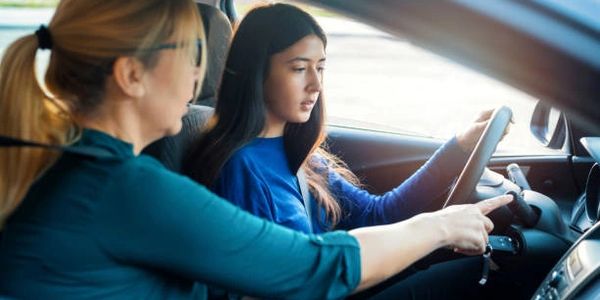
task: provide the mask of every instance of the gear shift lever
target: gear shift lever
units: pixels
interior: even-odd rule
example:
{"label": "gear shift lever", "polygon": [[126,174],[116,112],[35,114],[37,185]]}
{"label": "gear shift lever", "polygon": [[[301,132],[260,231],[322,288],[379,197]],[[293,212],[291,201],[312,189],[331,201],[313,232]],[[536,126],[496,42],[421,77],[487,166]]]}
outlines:
{"label": "gear shift lever", "polygon": [[506,168],[509,178],[512,181],[522,189],[520,190],[531,190],[531,188],[527,180],[518,164],[514,163],[510,163]]}

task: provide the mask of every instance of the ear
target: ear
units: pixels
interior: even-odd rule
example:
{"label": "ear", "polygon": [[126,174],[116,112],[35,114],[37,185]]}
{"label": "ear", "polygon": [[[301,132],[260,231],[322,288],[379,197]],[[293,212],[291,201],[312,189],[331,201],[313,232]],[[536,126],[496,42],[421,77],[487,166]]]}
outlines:
{"label": "ear", "polygon": [[142,63],[137,58],[125,56],[116,59],[113,66],[113,75],[116,85],[120,88],[122,93],[133,98],[140,98],[144,95],[146,91],[143,80],[145,69]]}

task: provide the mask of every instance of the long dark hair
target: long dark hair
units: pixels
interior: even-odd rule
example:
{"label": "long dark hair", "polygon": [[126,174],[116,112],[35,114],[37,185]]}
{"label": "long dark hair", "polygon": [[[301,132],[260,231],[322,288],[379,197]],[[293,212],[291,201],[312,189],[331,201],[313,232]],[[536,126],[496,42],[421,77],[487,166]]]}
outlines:
{"label": "long dark hair", "polygon": [[[214,116],[208,123],[205,135],[198,141],[190,155],[185,172],[196,181],[211,187],[218,177],[221,170],[233,153],[258,136],[264,128],[267,108],[264,99],[263,86],[270,68],[270,60],[273,55],[283,51],[308,35],[316,35],[326,48],[327,40],[324,32],[313,17],[295,6],[279,3],[255,8],[249,12],[240,24],[233,38],[222,79]],[[306,173],[309,187],[320,206],[324,208],[332,224],[337,223],[341,215],[340,206],[331,194],[328,187],[327,173],[322,171],[323,166],[317,166],[321,161],[306,158],[316,153],[327,160],[328,165],[335,168],[352,182],[358,184],[355,176],[337,159],[321,147],[325,140],[325,110],[322,92],[319,97],[307,122],[303,123],[287,123],[284,130],[284,146],[290,170],[295,173],[302,167]]]}

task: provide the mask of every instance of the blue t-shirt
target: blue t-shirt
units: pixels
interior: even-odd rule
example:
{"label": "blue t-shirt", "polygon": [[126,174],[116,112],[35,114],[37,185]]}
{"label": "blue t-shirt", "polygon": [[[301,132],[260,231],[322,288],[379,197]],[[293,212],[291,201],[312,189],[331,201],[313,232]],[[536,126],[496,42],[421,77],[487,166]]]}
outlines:
{"label": "blue t-shirt", "polygon": [[[292,173],[288,165],[282,136],[275,138],[257,138],[235,152],[224,166],[213,188],[217,194],[253,214],[295,230],[316,233],[327,231],[330,227],[325,219],[324,210],[317,205],[313,197],[310,198],[311,214],[307,213],[296,174]],[[417,171],[409,178],[397,187],[382,195],[374,195],[350,183],[337,173],[331,170],[327,171],[330,189],[342,207],[342,218],[336,229],[347,229],[398,222],[421,212],[435,199],[443,195],[448,189],[450,184],[464,165],[469,155],[458,146],[456,139],[452,138],[446,143]]]}
{"label": "blue t-shirt", "polygon": [[360,280],[360,249],[355,238],[342,231],[318,236],[306,235],[255,217],[223,200],[189,179],[166,170],[158,161],[146,155],[134,156],[132,145],[98,131],[85,130],[81,140],[74,147],[83,146],[97,148],[115,154],[112,158],[88,157],[66,153],[34,184],[16,211],[7,219],[0,236],[0,296],[21,299],[171,299],[208,298],[207,285],[215,286],[245,295],[273,298],[318,299],[339,299],[354,291]]}

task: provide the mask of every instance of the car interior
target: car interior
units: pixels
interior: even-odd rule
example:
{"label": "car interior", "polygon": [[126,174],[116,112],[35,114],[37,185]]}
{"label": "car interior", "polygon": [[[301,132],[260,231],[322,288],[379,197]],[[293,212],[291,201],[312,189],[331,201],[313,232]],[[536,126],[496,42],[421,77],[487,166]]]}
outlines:
{"label": "car interior", "polygon": [[[416,44],[525,91],[543,100],[537,103],[530,125],[532,134],[547,148],[566,150],[562,153],[539,156],[493,156],[512,115],[510,107],[498,107],[464,168],[452,188],[429,209],[436,210],[453,204],[472,203],[510,192],[515,201],[491,214],[495,227],[490,238],[490,250],[481,259],[498,277],[490,276],[486,287],[490,295],[504,286],[493,278],[510,278],[511,299],[597,299],[600,295],[600,192],[600,79],[600,56],[587,54],[596,50],[600,53],[600,27],[594,28],[562,15],[544,2],[496,1],[485,2],[465,0],[430,3],[411,1],[326,0],[301,2],[327,8],[394,34],[401,34]],[[343,159],[371,193],[379,194],[391,189],[414,173],[444,142],[437,139],[339,126],[329,126],[327,142],[331,151]],[[232,0],[215,0],[198,3],[207,36],[207,71],[199,97],[190,104],[180,134],[156,141],[142,151],[156,158],[172,171],[181,173],[192,142],[200,136],[207,121],[212,115],[221,76],[224,70],[228,47],[238,18]],[[539,37],[542,33],[514,20],[516,16],[555,20],[562,31],[546,40]],[[415,264],[424,270],[435,263],[463,257],[441,248]],[[587,48],[578,52],[579,43],[556,46],[574,33],[582,39]],[[550,26],[542,21],[535,26]]]}
{"label": "car interior", "polygon": [[[593,299],[600,294],[600,277],[596,275],[600,269],[600,232],[596,223],[599,217],[600,187],[600,141],[592,135],[594,131],[568,119],[566,114],[558,112],[559,117],[552,119],[551,113],[558,113],[548,103],[539,102],[532,117],[531,131],[546,147],[569,149],[569,155],[493,157],[494,152],[511,117],[510,107],[498,108],[452,190],[430,210],[439,209],[448,205],[473,202],[509,192],[516,198],[514,203],[493,213],[492,218],[496,226],[490,240],[492,248],[491,258],[496,266],[496,272],[505,274],[513,280],[515,298],[550,299]],[[385,192],[407,178],[441,146],[440,141],[423,137],[405,136],[385,132],[369,131],[353,128],[329,126],[328,143],[332,152],[343,157],[353,171],[361,178],[371,193]],[[157,158],[173,171],[180,172],[191,142],[201,134],[203,126],[211,115],[221,74],[236,17],[231,0],[197,4],[204,18],[209,52],[208,70],[202,92],[196,102],[190,104],[190,112],[184,117],[183,130],[176,136],[163,138],[146,148],[144,152]],[[405,16],[410,13],[421,16],[431,12],[432,6],[405,4],[401,18],[406,17],[404,21],[383,19],[378,25],[396,30],[413,30],[411,37],[426,44],[441,43],[444,55],[455,56],[460,50],[450,48],[437,35],[424,37],[417,25],[407,26],[408,22],[436,21]],[[362,1],[326,1],[320,4],[357,18],[374,22],[378,7]],[[416,264],[423,268],[440,261],[460,258],[448,251],[438,250]],[[494,71],[504,58],[490,59],[481,55],[472,59],[477,63],[487,60],[485,66]],[[518,70],[500,69],[498,76],[512,82]],[[448,4],[449,18],[458,17],[465,8],[458,5]],[[587,65],[585,70],[598,78],[599,69],[590,71]],[[479,38],[458,36],[468,42]],[[518,74],[523,81],[533,74]],[[559,54],[551,53],[544,59],[550,59]],[[500,26],[496,31],[508,30]],[[588,115],[583,124],[592,119]],[[570,67],[577,68],[581,61]],[[577,103],[581,107],[590,104]],[[497,287],[492,282],[490,289]],[[399,25],[393,22],[407,22]]]}

